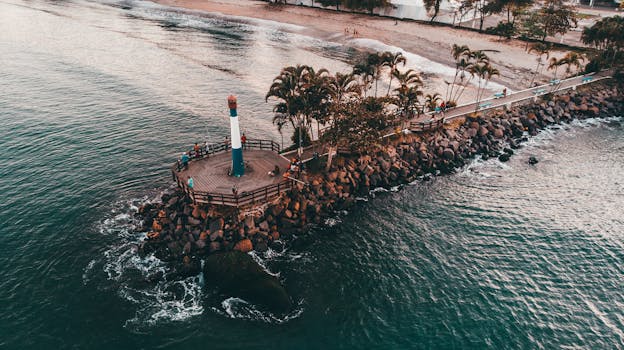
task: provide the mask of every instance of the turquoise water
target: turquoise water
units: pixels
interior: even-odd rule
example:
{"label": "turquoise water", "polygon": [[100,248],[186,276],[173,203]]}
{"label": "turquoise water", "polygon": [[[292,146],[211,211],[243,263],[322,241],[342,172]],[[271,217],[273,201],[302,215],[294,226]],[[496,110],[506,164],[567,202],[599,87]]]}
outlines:
{"label": "turquoise water", "polygon": [[[271,271],[279,275],[298,306],[291,314],[280,318],[258,311],[253,305],[216,293],[200,275],[182,280],[166,277],[154,283],[148,278],[167,269],[154,258],[139,259],[132,251],[140,236],[132,232],[135,208],[170,188],[168,166],[182,147],[207,136],[220,138],[227,133],[226,94],[239,95],[241,121],[248,136],[281,139],[271,122],[271,107],[263,99],[271,79],[284,64],[307,63],[336,70],[345,69],[355,55],[354,50],[303,36],[298,28],[270,23],[195,16],[140,2],[26,1],[0,1],[0,235],[0,348],[279,348],[366,348],[389,349],[424,348],[624,348],[624,209],[624,130],[618,117],[604,123],[592,120],[541,133],[507,163],[474,162],[454,175],[406,186],[395,192],[376,192],[350,212],[338,213],[327,221],[331,227],[318,228],[290,242],[285,253],[256,257]],[[541,161],[535,168],[525,164],[530,154]]]}

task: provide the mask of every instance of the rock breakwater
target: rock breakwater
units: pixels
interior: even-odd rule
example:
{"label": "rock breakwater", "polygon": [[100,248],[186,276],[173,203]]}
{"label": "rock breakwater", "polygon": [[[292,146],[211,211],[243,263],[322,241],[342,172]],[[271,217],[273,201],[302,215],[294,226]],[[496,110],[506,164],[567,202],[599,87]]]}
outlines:
{"label": "rock breakwater", "polygon": [[380,187],[388,188],[420,179],[426,180],[433,176],[450,173],[478,155],[484,159],[497,157],[500,161],[507,161],[524,141],[550,125],[581,119],[622,115],[624,111],[624,101],[621,90],[609,83],[599,83],[557,96],[548,95],[539,101],[505,110],[495,110],[484,114],[480,113],[451,121],[439,129],[416,134],[402,134],[386,140],[384,145],[376,146],[365,155],[337,157],[329,172],[302,175],[302,179],[307,185],[299,184],[289,193],[259,207],[245,210],[194,204],[180,191],[163,195],[161,203],[143,205],[138,213],[143,219],[143,230],[149,233],[138,249],[139,254],[153,254],[158,258],[172,263],[176,272],[183,276],[197,274],[200,270],[199,260],[218,252],[239,251],[244,253],[252,251],[264,252],[271,248],[277,251],[282,250],[284,239],[310,225],[320,224],[336,210],[348,209],[355,204],[357,197],[368,195],[372,189]]}

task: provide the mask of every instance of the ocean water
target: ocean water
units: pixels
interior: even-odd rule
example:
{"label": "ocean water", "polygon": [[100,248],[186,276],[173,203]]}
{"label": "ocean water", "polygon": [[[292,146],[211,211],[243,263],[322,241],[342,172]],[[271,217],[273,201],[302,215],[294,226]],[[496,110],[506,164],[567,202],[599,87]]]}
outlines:
{"label": "ocean water", "polygon": [[[242,300],[219,294],[201,274],[181,280],[167,274],[167,268],[154,257],[138,258],[133,251],[143,235],[133,232],[137,207],[171,188],[168,166],[183,147],[207,137],[221,139],[227,132],[226,95],[239,95],[241,123],[248,136],[281,139],[271,121],[271,105],[264,102],[265,91],[281,67],[301,62],[343,71],[355,59],[357,50],[304,36],[305,29],[271,22],[183,13],[144,2],[39,1],[4,0],[0,2],[0,323],[0,349],[125,349],[144,348],[409,349],[624,348],[624,121],[618,116],[605,121],[589,120],[551,129],[530,140],[508,163],[474,161],[456,174],[387,191],[375,191],[350,212],[338,212],[320,227],[287,243],[285,252],[253,255],[264,267],[282,280],[297,305],[289,315],[275,316]],[[535,167],[525,164],[531,154],[541,160]]]}

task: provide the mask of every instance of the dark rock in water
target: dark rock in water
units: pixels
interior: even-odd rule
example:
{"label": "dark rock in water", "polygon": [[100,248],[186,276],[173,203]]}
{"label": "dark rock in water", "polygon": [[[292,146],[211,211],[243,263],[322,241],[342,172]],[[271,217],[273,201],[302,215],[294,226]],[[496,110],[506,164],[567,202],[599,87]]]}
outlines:
{"label": "dark rock in water", "polygon": [[452,159],[455,157],[455,154],[453,150],[449,148],[447,148],[443,150],[443,154],[444,158],[451,160]]}
{"label": "dark rock in water", "polygon": [[508,154],[511,155],[515,154],[513,153],[515,152],[511,149],[509,148],[505,148],[504,147],[503,152]]}
{"label": "dark rock in water", "polygon": [[285,247],[283,242],[274,240],[275,241],[271,242],[271,248],[278,253],[282,253],[283,252]]}
{"label": "dark rock in water", "polygon": [[506,162],[510,159],[510,155],[508,153],[504,153],[502,154],[497,158],[502,162]]}
{"label": "dark rock in water", "polygon": [[216,285],[222,293],[232,296],[241,298],[254,304],[269,308],[272,312],[281,313],[286,313],[291,309],[292,303],[284,288],[276,277],[270,275],[257,264],[252,257],[247,254],[236,251],[221,253],[211,255],[206,258],[204,268],[204,275],[209,284]]}
{"label": "dark rock in water", "polygon": [[536,157],[532,156],[530,157],[529,158],[528,162],[530,165],[534,165],[538,163],[538,159]]}
{"label": "dark rock in water", "polygon": [[192,259],[186,256],[181,264],[176,264],[173,268],[167,275],[167,280],[176,280],[198,275],[201,271],[201,264],[199,259]]}
{"label": "dark rock in water", "polygon": [[268,246],[266,242],[259,242],[254,246],[254,250],[262,253],[267,251],[268,250]]}

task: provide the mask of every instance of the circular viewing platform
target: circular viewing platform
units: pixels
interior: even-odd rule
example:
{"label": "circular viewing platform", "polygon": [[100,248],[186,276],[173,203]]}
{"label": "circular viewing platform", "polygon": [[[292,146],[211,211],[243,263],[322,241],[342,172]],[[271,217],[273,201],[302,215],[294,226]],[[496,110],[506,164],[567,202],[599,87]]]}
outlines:
{"label": "circular viewing platform", "polygon": [[[191,149],[189,155],[190,159],[186,168],[180,167],[180,164],[175,164],[172,169],[173,176],[179,186],[194,202],[238,207],[258,203],[264,203],[291,189],[293,180],[283,177],[283,173],[289,168],[290,164],[289,160],[279,154],[280,148],[278,144],[269,140],[248,140],[243,147],[245,171],[244,175],[240,177],[230,176],[232,163],[231,152],[231,145],[230,141],[214,144],[202,145],[198,153]],[[279,166],[280,173],[272,177],[269,173]],[[189,177],[193,177],[193,189],[189,188],[187,184]]]}

